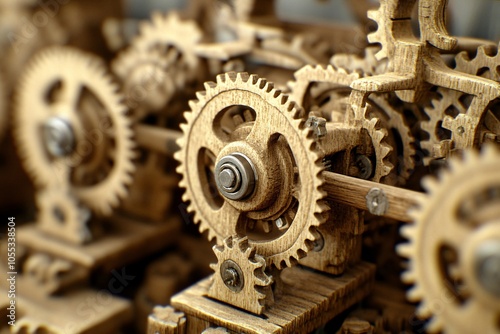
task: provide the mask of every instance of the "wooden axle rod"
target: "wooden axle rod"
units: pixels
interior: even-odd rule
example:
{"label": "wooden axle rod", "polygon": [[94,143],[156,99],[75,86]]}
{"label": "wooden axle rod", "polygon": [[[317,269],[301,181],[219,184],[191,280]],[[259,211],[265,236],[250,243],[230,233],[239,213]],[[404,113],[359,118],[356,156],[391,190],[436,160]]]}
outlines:
{"label": "wooden axle rod", "polygon": [[[322,174],[325,180],[325,190],[327,191],[329,200],[347,205],[385,217],[404,222],[412,222],[412,218],[408,215],[408,210],[418,204],[418,200],[423,198],[425,195],[421,193],[413,191],[377,183],[330,172],[323,172]],[[136,125],[135,131],[138,144],[142,147],[171,156],[179,149],[176,140],[182,136],[183,132],[145,125]],[[374,209],[373,203],[374,199],[377,202]]]}
{"label": "wooden axle rod", "polygon": [[176,142],[183,134],[181,131],[173,130],[162,128],[156,126],[152,126],[140,124],[141,125],[136,125],[134,129],[137,142],[139,146],[149,149],[155,152],[162,153],[169,156],[173,156],[175,152],[179,150],[179,147]]}
{"label": "wooden axle rod", "polygon": [[[375,204],[378,208],[383,207],[381,211],[377,215],[393,219],[404,222],[413,222],[412,218],[408,213],[411,208],[417,206],[419,202],[422,202],[425,196],[423,193],[386,185],[347,176],[330,172],[323,172],[322,174],[325,180],[325,189],[328,194],[328,199],[332,201],[351,206],[359,209],[368,211],[373,213],[375,210],[373,201],[378,202]],[[374,199],[372,194],[376,194]]]}

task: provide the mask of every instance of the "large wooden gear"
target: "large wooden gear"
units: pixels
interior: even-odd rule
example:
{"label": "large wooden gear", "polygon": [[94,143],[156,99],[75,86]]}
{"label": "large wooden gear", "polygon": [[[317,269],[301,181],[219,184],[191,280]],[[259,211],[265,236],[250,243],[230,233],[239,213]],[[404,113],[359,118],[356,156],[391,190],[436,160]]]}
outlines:
{"label": "large wooden gear", "polygon": [[416,210],[411,214],[415,217],[415,223],[404,227],[401,232],[410,241],[398,247],[399,254],[409,258],[408,270],[404,273],[403,280],[414,285],[407,295],[412,301],[421,301],[417,313],[423,317],[433,317],[428,329],[432,332],[443,330],[448,333],[472,333],[478,331],[485,333],[493,333],[498,331],[498,319],[500,300],[500,292],[497,281],[492,274],[495,270],[494,259],[498,259],[500,246],[500,231],[499,216],[500,200],[498,194],[500,187],[500,173],[498,167],[500,156],[492,147],[488,147],[482,154],[468,153],[464,161],[450,160],[450,171],[442,172],[438,180],[424,179],[424,185],[429,194]]}
{"label": "large wooden gear", "polygon": [[[319,174],[322,169],[321,160],[312,138],[299,109],[269,83],[262,79],[242,73],[230,73],[218,76],[216,83],[206,83],[206,91],[197,94],[198,100],[191,103],[192,111],[184,113],[188,124],[181,125],[185,136],[178,142],[181,149],[175,156],[180,163],[178,170],[183,176],[180,186],[186,189],[183,199],[190,202],[188,209],[195,214],[195,221],[200,223],[200,232],[208,231],[209,239],[216,238],[217,243],[232,235],[248,236],[250,245],[255,247],[257,254],[265,257],[268,264],[273,264],[279,268],[290,266],[312,248],[312,244],[315,239],[314,228],[323,222],[327,208],[323,203],[322,183]],[[244,154],[253,166],[255,190],[238,199],[223,197],[217,193],[214,168],[218,162],[235,153]],[[254,113],[255,121],[243,124],[228,134],[220,127],[226,114],[234,106],[240,106]],[[274,222],[274,233],[259,233],[253,236],[248,229],[261,220]],[[207,125],[211,130],[207,133]]]}
{"label": "large wooden gear", "polygon": [[[110,214],[127,192],[126,187],[131,181],[131,174],[135,168],[132,162],[134,157],[132,135],[129,119],[125,117],[125,108],[120,102],[120,96],[98,58],[72,49],[55,47],[42,52],[32,61],[22,78],[16,99],[16,109],[14,113],[15,136],[19,151],[26,169],[38,187],[43,188],[63,184],[68,185],[76,198],[98,214]],[[54,127],[61,130],[52,137]],[[44,136],[40,129],[48,128]],[[91,140],[95,141],[98,145],[92,144]]]}

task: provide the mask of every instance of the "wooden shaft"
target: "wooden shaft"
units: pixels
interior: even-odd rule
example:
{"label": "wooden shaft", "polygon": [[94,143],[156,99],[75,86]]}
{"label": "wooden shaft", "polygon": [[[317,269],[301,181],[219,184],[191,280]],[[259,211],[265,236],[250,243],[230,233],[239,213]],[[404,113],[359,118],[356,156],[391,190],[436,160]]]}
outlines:
{"label": "wooden shaft", "polygon": [[328,194],[328,199],[332,201],[348,205],[363,210],[369,211],[366,197],[370,190],[377,188],[383,191],[387,199],[388,207],[386,211],[382,216],[404,222],[412,222],[413,220],[408,213],[409,209],[417,205],[422,200],[425,195],[421,193],[409,190],[372,182],[330,172],[323,172],[322,174],[325,180],[325,189]]}
{"label": "wooden shaft", "polygon": [[153,126],[145,125],[135,125],[135,134],[138,145],[156,152],[171,156],[180,149],[176,142],[178,138],[182,137],[182,132]]}
{"label": "wooden shaft", "polygon": [[[412,218],[408,214],[408,210],[412,207],[417,205],[419,199],[423,198],[423,194],[418,192],[381,184],[339,174],[330,172],[322,172],[325,182],[325,189],[328,194],[328,199],[332,201],[348,205],[359,209],[369,211],[366,197],[370,190],[377,188],[383,191],[387,199],[388,207],[386,211],[382,216],[404,222],[411,222]],[[179,148],[176,142],[177,139],[182,136],[182,132],[145,125],[136,125],[135,130],[138,145],[157,152],[172,156]]]}

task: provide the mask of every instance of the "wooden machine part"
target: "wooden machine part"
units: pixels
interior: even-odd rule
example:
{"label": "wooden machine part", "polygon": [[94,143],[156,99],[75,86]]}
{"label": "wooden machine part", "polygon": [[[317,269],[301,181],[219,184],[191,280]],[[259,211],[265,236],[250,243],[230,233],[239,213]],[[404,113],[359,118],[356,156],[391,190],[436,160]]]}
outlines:
{"label": "wooden machine part", "polygon": [[[17,302],[16,326],[0,327],[0,333],[138,333],[159,334],[260,333],[379,333],[421,331],[467,334],[500,332],[500,63],[499,43],[449,35],[446,23],[448,0],[379,0],[379,6],[367,0],[345,1],[358,22],[352,26],[284,22],[277,13],[275,0],[191,0],[185,11],[154,12],[149,21],[122,20],[122,4],[107,0],[99,12],[89,10],[97,1],[65,3],[53,0],[62,16],[49,22],[29,44],[17,39],[17,54],[0,35],[0,158],[17,155],[34,189],[23,186],[21,199],[33,192],[35,215],[15,228],[15,255],[0,259],[0,267],[12,276],[0,284],[0,306],[4,309]],[[0,33],[24,34],[14,17],[42,12],[32,0],[13,3],[0,0]],[[87,35],[116,10],[116,17],[105,24],[97,42]],[[124,33],[131,25],[138,29],[135,37]],[[5,165],[5,170],[17,180],[20,174]],[[126,275],[131,266],[142,274]],[[88,11],[87,22],[78,16]],[[18,295],[9,298],[14,285]],[[101,48],[106,39],[109,50]]]}

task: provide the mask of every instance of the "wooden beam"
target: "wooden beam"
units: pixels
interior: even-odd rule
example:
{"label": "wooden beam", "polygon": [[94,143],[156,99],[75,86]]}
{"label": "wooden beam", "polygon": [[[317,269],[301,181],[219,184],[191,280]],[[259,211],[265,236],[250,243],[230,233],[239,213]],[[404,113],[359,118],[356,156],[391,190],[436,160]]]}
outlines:
{"label": "wooden beam", "polygon": [[359,209],[369,211],[366,197],[371,190],[375,188],[382,190],[387,200],[388,206],[384,213],[381,216],[404,222],[412,222],[413,220],[408,213],[409,209],[418,205],[419,202],[423,201],[425,196],[423,193],[372,182],[343,175],[330,172],[322,172],[325,179],[325,189],[328,194],[328,199],[332,201],[348,205]]}

